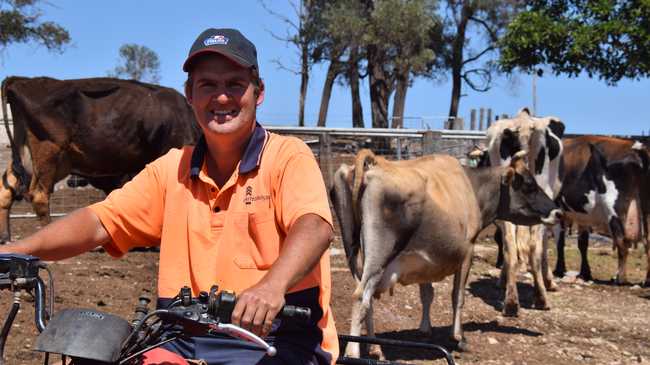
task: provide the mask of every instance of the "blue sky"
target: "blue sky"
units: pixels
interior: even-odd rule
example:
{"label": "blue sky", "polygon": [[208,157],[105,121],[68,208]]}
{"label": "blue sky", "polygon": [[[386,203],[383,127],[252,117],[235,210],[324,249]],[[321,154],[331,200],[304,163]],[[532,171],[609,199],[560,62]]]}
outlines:
{"label": "blue sky", "polygon": [[[42,4],[43,19],[57,22],[70,32],[72,43],[63,54],[51,53],[33,44],[12,44],[0,54],[0,79],[10,75],[31,76],[46,76],[65,79],[104,76],[118,64],[118,48],[125,43],[134,43],[149,47],[158,54],[161,64],[161,84],[181,90],[186,76],[181,67],[191,44],[201,31],[209,27],[230,27],[239,29],[257,45],[261,74],[266,84],[266,99],[258,111],[258,118],[264,123],[296,126],[300,78],[292,73],[278,68],[271,60],[278,59],[288,66],[298,69],[298,56],[295,48],[274,38],[269,31],[283,36],[288,30],[287,25],[264,10],[257,0],[173,2],[169,1],[127,0],[94,1],[50,0]],[[610,87],[598,79],[556,77],[547,72],[544,77],[537,79],[537,115],[558,115],[571,133],[632,134],[650,133],[650,80],[620,82],[617,87]],[[468,121],[471,108],[493,108],[493,113],[513,115],[521,106],[532,106],[531,76],[518,74],[515,83],[499,78],[490,92],[480,93],[465,89],[466,96],[461,99],[459,115]],[[408,92],[405,114],[413,127],[420,127],[422,119],[433,128],[440,128],[449,108],[451,83],[436,83],[419,79]],[[332,95],[327,126],[338,127],[351,127],[349,90],[337,85]],[[308,125],[314,125],[317,117],[326,65],[314,67],[310,82],[306,112]],[[295,19],[295,13],[287,0],[266,0],[272,10]],[[362,87],[366,125],[370,124],[367,82]]]}

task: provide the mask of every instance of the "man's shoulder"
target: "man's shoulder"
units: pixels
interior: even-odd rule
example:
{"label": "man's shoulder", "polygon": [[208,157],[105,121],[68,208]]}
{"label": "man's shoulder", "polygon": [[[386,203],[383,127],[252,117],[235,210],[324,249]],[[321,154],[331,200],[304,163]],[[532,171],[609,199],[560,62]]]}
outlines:
{"label": "man's shoulder", "polygon": [[271,132],[269,132],[269,137],[265,153],[268,152],[276,156],[289,158],[294,155],[300,153],[314,154],[306,142],[294,136],[290,136],[282,135]]}
{"label": "man's shoulder", "polygon": [[170,169],[178,170],[180,169],[189,171],[190,167],[190,162],[192,153],[194,149],[194,145],[190,145],[179,148],[172,148],[166,153],[155,160],[151,164],[156,168],[165,170]]}

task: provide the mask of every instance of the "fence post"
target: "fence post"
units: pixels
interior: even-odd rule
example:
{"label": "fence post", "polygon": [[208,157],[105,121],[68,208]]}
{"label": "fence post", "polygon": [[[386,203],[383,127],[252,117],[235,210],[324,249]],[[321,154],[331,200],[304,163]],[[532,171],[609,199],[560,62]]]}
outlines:
{"label": "fence post", "polygon": [[402,148],[401,143],[401,139],[400,137],[396,137],[396,142],[397,156],[397,160],[402,160],[401,151]]}
{"label": "fence post", "polygon": [[460,117],[457,118],[453,120],[453,126],[449,129],[458,130],[464,130],[464,119]]}
{"label": "fence post", "polygon": [[487,110],[487,119],[486,128],[489,128],[491,126],[492,118],[492,110],[493,109],[489,108]]}
{"label": "fence post", "polygon": [[423,133],[422,148],[423,155],[429,155],[438,152],[438,144],[441,138],[442,133],[438,131],[427,131]]}
{"label": "fence post", "polygon": [[322,133],[319,137],[319,165],[323,174],[325,183],[328,189],[331,187],[331,183],[333,174],[333,170],[331,148],[330,137],[328,133]]}
{"label": "fence post", "polygon": [[475,130],[476,128],[476,109],[471,109],[470,118],[470,128],[471,130]]}

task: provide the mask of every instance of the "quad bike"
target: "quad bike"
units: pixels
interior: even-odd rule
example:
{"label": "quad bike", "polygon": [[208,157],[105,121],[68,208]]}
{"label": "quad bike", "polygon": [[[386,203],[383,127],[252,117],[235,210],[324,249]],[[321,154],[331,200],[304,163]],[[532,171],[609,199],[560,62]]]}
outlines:
{"label": "quad bike", "polygon": [[[132,321],[107,313],[92,309],[72,308],[53,313],[54,280],[46,264],[33,256],[13,254],[0,254],[0,290],[11,290],[14,294],[14,300],[0,332],[0,365],[4,364],[4,346],[13,322],[20,307],[21,292],[29,293],[34,296],[35,323],[39,333],[34,350],[44,353],[44,365],[50,364],[50,354],[59,354],[63,364],[86,365],[136,365],[144,353],[179,338],[195,336],[226,335],[256,345],[269,356],[276,356],[276,348],[254,333],[230,323],[232,311],[236,302],[236,297],[233,293],[219,289],[216,284],[207,292],[201,292],[198,297],[192,297],[191,289],[185,286],[166,308],[149,311],[148,306],[150,300],[144,297],[140,298]],[[358,336],[341,336],[339,340],[435,350],[440,352],[449,364],[454,364],[453,358],[444,348],[433,344],[392,340]],[[284,320],[304,323],[310,321],[310,308],[285,305],[278,316]],[[399,365],[399,363],[369,359],[358,359],[342,357],[337,359],[337,364]],[[49,274],[47,287],[40,275],[43,269]]]}

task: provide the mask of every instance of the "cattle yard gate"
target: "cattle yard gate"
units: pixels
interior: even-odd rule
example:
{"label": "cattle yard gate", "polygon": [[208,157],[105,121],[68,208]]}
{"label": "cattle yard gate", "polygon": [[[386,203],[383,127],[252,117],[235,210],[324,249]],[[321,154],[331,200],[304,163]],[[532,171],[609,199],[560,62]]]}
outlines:
{"label": "cattle yard gate", "polygon": [[[475,145],[484,142],[485,131],[459,130],[387,129],[302,127],[266,126],[268,130],[279,134],[296,136],[306,142],[312,150],[320,165],[326,185],[330,186],[334,174],[342,162],[351,164],[357,151],[362,148],[370,148],[377,154],[391,160],[410,159],[433,153],[443,153],[453,155],[463,161],[467,152]],[[104,198],[104,193],[89,186],[80,188],[69,188],[64,180],[57,184],[50,200],[50,210],[53,217],[62,216],[75,209],[89,205]],[[30,204],[24,201],[14,202],[11,211],[11,218],[30,218],[35,217]],[[6,169],[11,153],[8,142],[1,141],[0,158],[2,169]],[[4,137],[5,133],[0,133]]]}

